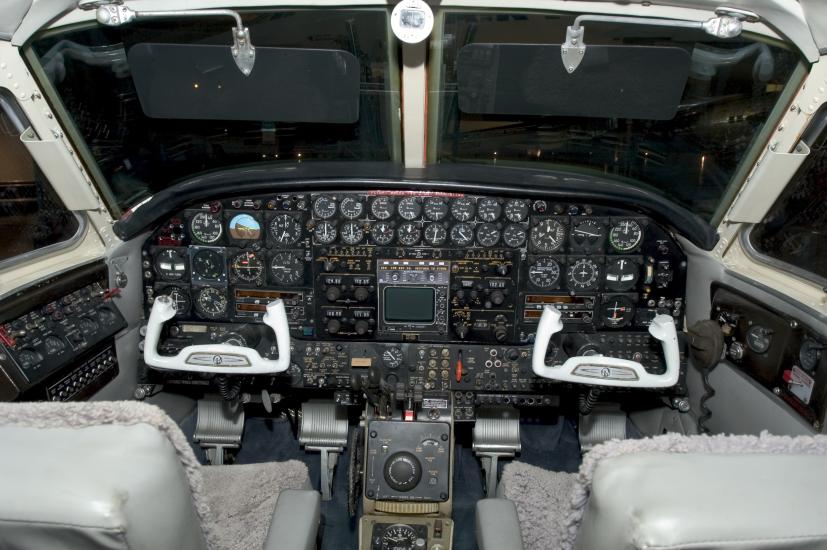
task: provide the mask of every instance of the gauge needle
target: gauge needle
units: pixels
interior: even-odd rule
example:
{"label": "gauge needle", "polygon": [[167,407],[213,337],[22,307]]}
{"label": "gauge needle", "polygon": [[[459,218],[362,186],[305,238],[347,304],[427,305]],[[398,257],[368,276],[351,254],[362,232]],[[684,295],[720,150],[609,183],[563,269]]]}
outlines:
{"label": "gauge needle", "polygon": [[575,232],[580,235],[583,235],[591,237],[599,237],[599,234],[590,233],[582,230],[576,230]]}

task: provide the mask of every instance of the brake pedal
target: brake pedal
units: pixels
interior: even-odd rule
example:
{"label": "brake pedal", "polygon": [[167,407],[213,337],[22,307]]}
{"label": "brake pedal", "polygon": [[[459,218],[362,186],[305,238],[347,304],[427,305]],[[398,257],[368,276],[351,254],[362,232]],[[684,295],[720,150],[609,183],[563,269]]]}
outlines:
{"label": "brake pedal", "polygon": [[193,439],[204,449],[209,463],[213,465],[223,465],[225,450],[240,448],[245,419],[244,409],[240,404],[228,402],[219,396],[209,396],[197,401],[197,421]]}
{"label": "brake pedal", "polygon": [[320,485],[323,500],[328,501],[332,499],[332,486],[334,473],[339,454],[343,451],[347,444],[348,430],[348,421],[345,409],[333,403],[325,402],[310,401],[303,404],[299,435],[299,443],[307,450],[321,452]]}
{"label": "brake pedal", "polygon": [[473,431],[473,449],[476,456],[480,457],[486,481],[486,498],[496,498],[498,483],[498,461],[502,458],[512,458],[521,451],[519,413],[516,409],[508,407],[492,407],[479,409]]}

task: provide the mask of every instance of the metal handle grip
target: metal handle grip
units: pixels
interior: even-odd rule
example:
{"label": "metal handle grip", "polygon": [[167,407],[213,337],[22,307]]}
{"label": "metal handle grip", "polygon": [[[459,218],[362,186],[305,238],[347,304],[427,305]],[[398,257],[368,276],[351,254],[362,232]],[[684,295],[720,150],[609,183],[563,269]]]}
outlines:
{"label": "metal handle grip", "polygon": [[680,353],[674,320],[670,316],[661,314],[655,317],[649,327],[650,334],[661,342],[667,370],[661,375],[649,374],[639,362],[623,359],[604,356],[577,356],[568,358],[561,366],[549,366],[545,364],[545,357],[551,337],[562,330],[561,313],[553,306],[545,305],[537,329],[532,357],[532,369],[535,375],[556,381],[616,387],[663,388],[674,386],[678,380],[680,372]]}
{"label": "metal handle grip", "polygon": [[263,358],[255,349],[225,344],[187,346],[174,356],[162,356],[158,353],[157,348],[163,324],[175,316],[176,310],[171,299],[167,296],[158,296],[153,303],[146,329],[144,348],[144,362],[149,366],[157,369],[224,374],[272,374],[286,371],[290,364],[290,338],[289,327],[284,303],[279,299],[270,302],[262,319],[265,325],[271,328],[275,334],[278,353],[278,359],[274,360]]}

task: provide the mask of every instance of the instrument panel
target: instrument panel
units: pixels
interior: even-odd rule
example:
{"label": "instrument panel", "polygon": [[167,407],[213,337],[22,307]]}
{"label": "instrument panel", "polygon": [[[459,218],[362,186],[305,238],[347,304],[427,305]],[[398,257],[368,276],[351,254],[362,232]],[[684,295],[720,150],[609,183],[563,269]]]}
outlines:
{"label": "instrument panel", "polygon": [[[564,330],[550,345],[546,362],[561,362],[573,355],[604,354],[636,360],[655,373],[664,369],[659,347],[646,330],[655,314],[670,314],[680,330],[684,311],[686,259],[672,235],[647,217],[617,208],[555,203],[537,199],[426,192],[365,191],[361,192],[286,194],[215,201],[185,209],[158,228],[144,245],[142,259],[146,314],[157,296],[169,295],[179,312],[167,326],[160,353],[173,354],[187,345],[227,343],[257,348],[267,358],[275,353],[272,338],[260,323],[267,303],[279,297],[285,302],[293,343],[291,371],[285,375],[293,387],[347,389],[380,379],[392,387],[456,392],[469,405],[514,392],[514,402],[542,405],[549,402],[548,383],[533,376],[530,366],[531,348],[543,306],[551,303],[563,313]],[[474,414],[471,407],[458,407],[459,415]]]}
{"label": "instrument panel", "polygon": [[530,344],[543,306],[550,303],[562,310],[567,330],[579,331],[644,329],[655,313],[670,313],[679,324],[683,314],[686,259],[668,232],[644,216],[614,208],[555,203],[539,200],[444,193],[371,191],[363,192],[277,195],[216,201],[188,208],[156,230],[142,252],[147,310],[156,296],[166,294],[174,299],[180,320],[258,322],[268,301],[281,297],[287,306],[294,337],[352,340],[463,342]]}

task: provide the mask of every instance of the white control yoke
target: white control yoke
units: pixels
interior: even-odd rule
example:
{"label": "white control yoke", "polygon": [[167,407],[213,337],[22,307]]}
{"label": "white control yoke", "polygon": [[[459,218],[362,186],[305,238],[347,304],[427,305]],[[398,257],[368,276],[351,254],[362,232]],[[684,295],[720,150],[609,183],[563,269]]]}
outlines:
{"label": "white control yoke", "polygon": [[276,299],[268,304],[262,320],[275,333],[278,359],[274,360],[263,358],[255,349],[227,344],[214,344],[187,346],[174,356],[162,356],[158,353],[157,348],[163,324],[175,316],[176,310],[171,299],[163,295],[156,298],[152,307],[147,325],[144,346],[144,362],[155,369],[226,374],[272,374],[286,371],[290,364],[290,332],[285,307],[282,299]]}
{"label": "white control yoke", "polygon": [[537,328],[532,357],[532,369],[535,375],[556,381],[587,384],[601,386],[645,388],[664,388],[673,386],[677,383],[680,372],[680,354],[675,324],[671,316],[662,314],[655,316],[649,327],[650,334],[661,342],[667,370],[662,375],[649,374],[639,362],[599,355],[570,357],[560,366],[547,366],[544,361],[551,337],[563,329],[560,311],[550,305],[545,305]]}

